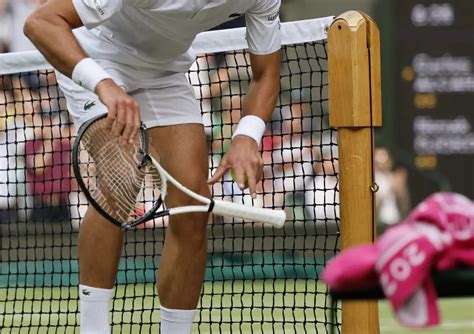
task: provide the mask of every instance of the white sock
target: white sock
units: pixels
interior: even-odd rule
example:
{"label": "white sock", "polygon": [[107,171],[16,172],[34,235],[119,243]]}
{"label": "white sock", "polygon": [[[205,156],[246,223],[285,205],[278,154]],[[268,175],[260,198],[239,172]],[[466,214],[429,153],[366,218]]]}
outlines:
{"label": "white sock", "polygon": [[194,317],[195,318],[196,310],[184,310],[170,309],[160,306],[161,330],[161,334],[190,334]]}
{"label": "white sock", "polygon": [[104,289],[86,286],[87,285],[79,285],[80,309],[80,334],[106,334],[110,333],[109,318],[109,313],[110,303],[114,293],[114,289]]}

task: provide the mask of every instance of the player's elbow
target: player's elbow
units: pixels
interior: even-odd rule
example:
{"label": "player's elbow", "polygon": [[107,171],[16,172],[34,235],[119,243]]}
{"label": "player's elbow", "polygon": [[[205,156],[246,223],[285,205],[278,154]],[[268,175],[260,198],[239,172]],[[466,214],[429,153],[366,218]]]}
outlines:
{"label": "player's elbow", "polygon": [[34,42],[40,38],[45,36],[45,32],[49,27],[54,26],[59,27],[62,25],[63,21],[60,16],[55,13],[40,7],[33,12],[27,19],[25,22],[23,29],[24,35]]}
{"label": "player's elbow", "polygon": [[42,16],[42,14],[37,11],[36,11],[30,15],[27,19],[23,27],[23,31],[26,37],[27,36],[30,40],[34,40],[35,38],[39,33],[42,29],[44,24],[44,19]]}

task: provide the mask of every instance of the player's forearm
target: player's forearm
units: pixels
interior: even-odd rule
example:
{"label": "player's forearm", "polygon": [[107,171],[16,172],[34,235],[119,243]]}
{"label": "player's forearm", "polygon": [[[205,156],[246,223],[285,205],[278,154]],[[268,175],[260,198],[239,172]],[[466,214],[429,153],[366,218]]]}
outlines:
{"label": "player's forearm", "polygon": [[252,115],[260,117],[264,122],[268,122],[275,107],[275,106],[279,91],[279,75],[275,75],[271,76],[267,76],[258,80],[252,80],[244,102],[244,115]]}
{"label": "player's forearm", "polygon": [[267,123],[270,119],[278,97],[280,86],[280,52],[275,53],[267,56],[252,56],[252,68],[254,76],[252,80],[244,102],[244,115],[254,115],[259,117]]}
{"label": "player's forearm", "polygon": [[24,33],[45,57],[51,65],[64,74],[70,77],[77,63],[82,59],[88,56],[82,49],[74,35],[72,29],[80,26],[80,22],[69,22],[63,17],[54,12],[49,11],[48,8],[40,8],[31,15],[27,20],[24,27]]}

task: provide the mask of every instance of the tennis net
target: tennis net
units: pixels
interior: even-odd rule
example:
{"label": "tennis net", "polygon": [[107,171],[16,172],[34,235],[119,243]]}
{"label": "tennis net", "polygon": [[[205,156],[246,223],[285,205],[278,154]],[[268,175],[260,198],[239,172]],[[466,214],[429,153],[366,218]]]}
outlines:
{"label": "tennis net", "polygon": [[[283,42],[281,68],[281,90],[276,108],[263,139],[264,177],[255,200],[239,190],[228,175],[211,189],[216,198],[270,208],[286,208],[288,220],[284,228],[279,231],[263,225],[216,217],[208,227],[208,261],[203,291],[193,333],[214,333],[330,333],[341,324],[325,286],[319,283],[319,274],[327,261],[338,250],[339,226],[338,155],[335,129],[329,128],[326,30],[332,21],[330,17],[282,24]],[[50,65],[36,52],[0,56],[0,219],[1,223],[0,324],[3,333],[50,332],[73,333],[78,331],[78,282],[77,235],[88,203],[73,179],[70,156],[75,130],[67,111],[66,104]],[[199,55],[187,75],[200,102],[208,140],[210,172],[214,171],[229,145],[231,134],[240,119],[242,100],[250,81],[251,72],[243,28],[199,34],[193,46]],[[159,302],[154,285],[166,229],[166,221],[154,220],[127,232],[112,308],[111,322],[113,333],[157,333],[159,328]]]}

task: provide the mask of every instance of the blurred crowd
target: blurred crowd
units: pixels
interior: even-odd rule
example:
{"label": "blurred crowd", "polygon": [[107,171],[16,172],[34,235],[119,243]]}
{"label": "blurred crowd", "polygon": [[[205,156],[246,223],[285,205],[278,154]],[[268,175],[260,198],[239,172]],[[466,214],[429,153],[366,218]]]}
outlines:
{"label": "blurred crowd", "polygon": [[74,133],[65,106],[65,101],[59,92],[54,73],[50,71],[42,71],[10,76],[1,76],[0,86],[0,218],[2,222],[24,221],[28,219],[36,220],[59,220],[71,217],[71,209],[68,205],[71,192],[75,186],[70,165],[71,143]]}
{"label": "blurred crowd", "polygon": [[[11,76],[0,76],[0,222],[27,221],[62,220],[74,217],[79,220],[79,193],[71,190],[77,189],[70,168],[70,152],[73,130],[65,108],[65,102],[58,90],[54,72],[40,71]],[[0,53],[29,51],[36,49],[23,34],[23,25],[29,15],[35,8],[47,0],[0,0]]]}
{"label": "blurred crowd", "polygon": [[[0,217],[3,222],[26,221],[71,221],[76,228],[86,208],[86,200],[78,190],[71,167],[71,147],[76,131],[68,114],[65,101],[58,87],[53,71],[39,71],[0,77]],[[227,200],[274,208],[286,208],[290,217],[302,222],[318,220],[324,223],[337,221],[339,215],[338,164],[336,132],[327,126],[327,114],[313,115],[309,96],[301,96],[301,90],[297,89],[276,108],[263,140],[262,149],[265,166],[263,180],[259,187],[259,196],[254,202],[246,191],[241,191],[227,174],[220,184],[213,186],[214,195]],[[197,78],[191,69],[189,77],[201,102],[209,145],[209,164],[214,171],[230,143],[230,136],[241,118],[243,93],[234,86],[248,83],[247,79],[240,77],[232,79],[232,73],[227,83],[221,82],[217,91],[211,95],[211,85],[218,80],[212,76],[218,72],[211,69],[202,72],[202,65],[200,75],[208,76],[207,84]],[[154,226],[163,222],[158,220],[147,225]]]}
{"label": "blurred crowd", "polygon": [[30,42],[23,34],[23,26],[26,19],[31,12],[40,4],[47,0],[0,0],[0,53],[11,52],[17,52],[26,51],[34,49],[33,45]]}
{"label": "blurred crowd", "polygon": [[[22,221],[69,220],[77,227],[87,205],[85,198],[78,190],[71,167],[70,154],[75,131],[67,112],[65,102],[52,71],[41,71],[9,76],[0,76],[0,222]],[[241,191],[231,179],[230,175],[225,176],[223,182],[212,187],[214,195],[229,200],[273,208],[285,208],[289,217],[301,222],[316,221],[325,223],[338,221],[339,215],[339,201],[337,132],[328,126],[327,105],[323,107],[311,87],[294,88],[282,81],[282,93],[262,143],[264,164],[263,179],[259,186],[259,196],[253,201],[246,191]],[[211,171],[215,169],[230,143],[231,134],[241,117],[243,92],[249,80],[249,56],[241,53],[200,56],[190,71],[189,78],[200,101],[209,142]],[[389,149],[381,147],[375,150],[375,175],[379,188],[377,195],[377,220],[383,227],[398,223],[410,210],[406,170],[396,167]],[[0,52],[26,51],[34,48],[22,34],[23,23],[28,15],[43,0],[0,0]],[[245,23],[238,20],[218,28],[229,28],[240,26]],[[283,59],[282,73],[289,70],[288,63]]]}

